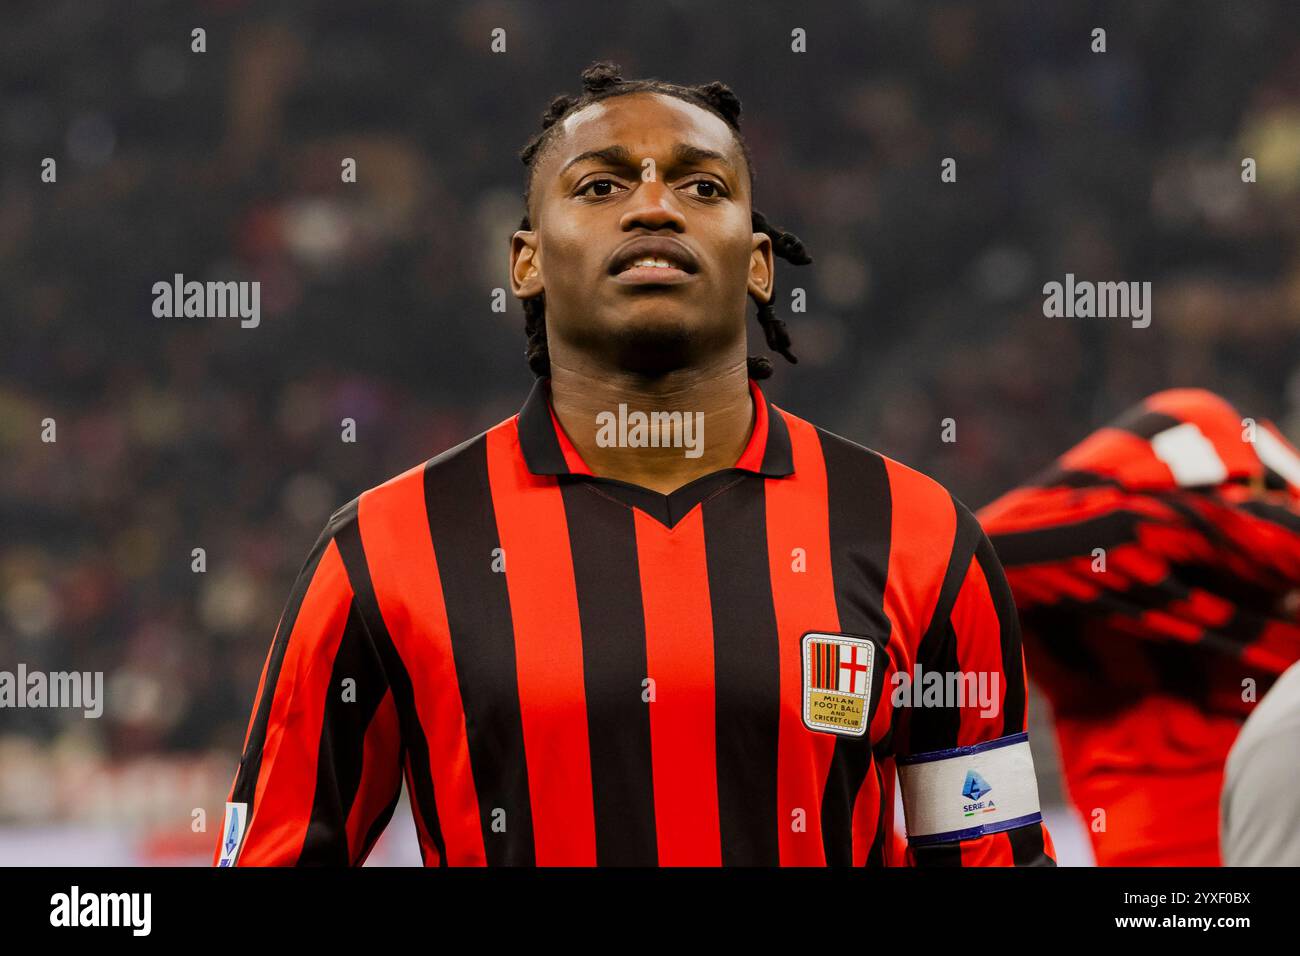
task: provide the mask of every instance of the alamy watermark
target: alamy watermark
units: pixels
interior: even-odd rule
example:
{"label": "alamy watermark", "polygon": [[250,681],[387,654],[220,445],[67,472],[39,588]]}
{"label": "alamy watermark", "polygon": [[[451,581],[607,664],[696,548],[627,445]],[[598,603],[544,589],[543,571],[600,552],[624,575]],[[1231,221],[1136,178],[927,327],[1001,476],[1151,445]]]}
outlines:
{"label": "alamy watermark", "polygon": [[171,283],[160,281],[153,284],[152,291],[154,295],[153,316],[160,318],[172,318],[189,317],[210,318],[241,317],[240,326],[246,328],[258,327],[260,320],[260,281],[230,281],[186,282],[182,273],[176,273]]}
{"label": "alamy watermark", "polygon": [[68,893],[56,893],[51,898],[50,924],[54,927],[66,928],[85,927],[119,927],[130,928],[134,936],[149,936],[151,931],[151,909],[152,895],[148,892],[94,893],[81,891],[78,885],[72,885]]}
{"label": "alamy watermark", "polygon": [[55,672],[29,671],[24,663],[18,663],[16,671],[0,670],[0,708],[59,708],[82,709],[86,718],[99,718],[103,712],[103,672]]}
{"label": "alamy watermark", "polygon": [[685,458],[699,458],[703,452],[704,413],[700,412],[651,412],[633,411],[629,413],[627,403],[619,403],[617,415],[614,411],[602,411],[596,415],[597,432],[596,439],[598,447],[660,447],[683,448]]}
{"label": "alamy watermark", "polygon": [[1147,328],[1151,321],[1151,282],[1108,282],[1076,281],[1073,273],[1067,273],[1064,282],[1050,281],[1043,286],[1044,301],[1043,312],[1045,317],[1092,318],[1130,318],[1133,328]]}
{"label": "alamy watermark", "polygon": [[891,675],[891,703],[896,707],[939,708],[962,708],[980,706],[980,717],[989,718],[998,716],[1001,705],[1001,674],[995,670],[973,671],[953,671],[925,670],[919,662],[912,672],[898,671]]}

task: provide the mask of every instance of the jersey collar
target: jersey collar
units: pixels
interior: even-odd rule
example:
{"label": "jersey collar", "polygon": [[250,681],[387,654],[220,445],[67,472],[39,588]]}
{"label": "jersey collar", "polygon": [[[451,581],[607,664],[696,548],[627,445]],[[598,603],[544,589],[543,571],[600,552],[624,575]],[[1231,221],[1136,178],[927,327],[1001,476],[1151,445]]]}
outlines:
{"label": "jersey collar", "polygon": [[[581,475],[595,477],[567,436],[555,415],[550,400],[550,378],[540,378],[535,383],[518,416],[518,431],[522,454],[531,473],[539,475]],[[749,379],[749,389],[756,413],[752,432],[745,448],[732,468],[774,478],[788,476],[794,473],[790,436],[782,415],[767,399],[754,379]]]}

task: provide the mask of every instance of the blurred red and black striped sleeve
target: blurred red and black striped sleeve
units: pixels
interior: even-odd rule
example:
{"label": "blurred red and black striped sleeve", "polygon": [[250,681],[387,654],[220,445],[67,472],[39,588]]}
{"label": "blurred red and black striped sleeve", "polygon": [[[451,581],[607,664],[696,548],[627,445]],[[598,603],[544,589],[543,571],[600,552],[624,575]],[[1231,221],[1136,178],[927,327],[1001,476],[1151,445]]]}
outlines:
{"label": "blurred red and black striped sleeve", "polygon": [[1059,643],[1060,638],[1049,633],[1055,621],[1095,622],[1109,633],[1123,633],[1144,643],[1199,645],[1277,674],[1300,653],[1300,637],[1278,606],[1288,592],[1300,586],[1300,518],[1293,498],[1240,485],[1212,489],[1130,492],[1104,484],[1086,488],[1045,487],[1018,489],[980,514],[1004,564],[1019,609],[1044,639]]}
{"label": "blurred red and black striped sleeve", "polygon": [[[400,794],[403,751],[398,713],[381,654],[368,623],[377,620],[369,580],[354,586],[356,574],[366,575],[354,500],[335,513],[319,536],[294,584],[264,666],[229,802],[246,804],[248,821],[235,866],[362,865],[392,814]],[[220,844],[213,862],[222,856]]]}

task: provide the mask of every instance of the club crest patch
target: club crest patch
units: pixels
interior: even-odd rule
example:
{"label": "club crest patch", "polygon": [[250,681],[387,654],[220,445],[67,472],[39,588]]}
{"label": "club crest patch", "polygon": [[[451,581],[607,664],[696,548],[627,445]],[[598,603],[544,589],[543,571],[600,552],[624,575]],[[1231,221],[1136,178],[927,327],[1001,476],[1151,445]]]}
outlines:
{"label": "club crest patch", "polygon": [[811,632],[802,636],[802,714],[805,725],[812,730],[848,736],[862,736],[866,733],[870,716],[870,701],[877,647],[870,639],[839,634]]}

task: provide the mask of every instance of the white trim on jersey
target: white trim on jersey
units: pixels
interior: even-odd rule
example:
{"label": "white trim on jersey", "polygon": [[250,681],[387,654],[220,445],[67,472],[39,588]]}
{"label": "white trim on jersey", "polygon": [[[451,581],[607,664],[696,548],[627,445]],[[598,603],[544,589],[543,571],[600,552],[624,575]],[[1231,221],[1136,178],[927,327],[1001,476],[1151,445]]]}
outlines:
{"label": "white trim on jersey", "polygon": [[1150,441],[1154,454],[1168,466],[1176,482],[1181,486],[1190,487],[1219,485],[1227,478],[1228,470],[1213,444],[1195,423],[1186,422],[1156,434]]}
{"label": "white trim on jersey", "polygon": [[1267,428],[1261,426],[1256,430],[1255,441],[1256,452],[1262,463],[1294,486],[1300,487],[1300,460],[1289,447],[1281,441]]}

